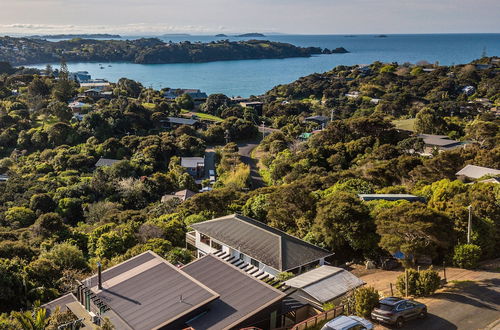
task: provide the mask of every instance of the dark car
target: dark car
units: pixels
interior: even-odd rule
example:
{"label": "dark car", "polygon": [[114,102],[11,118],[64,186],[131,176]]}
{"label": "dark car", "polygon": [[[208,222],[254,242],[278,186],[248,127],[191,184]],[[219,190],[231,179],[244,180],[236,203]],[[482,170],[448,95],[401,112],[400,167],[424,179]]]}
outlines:
{"label": "dark car", "polygon": [[424,318],[427,314],[427,306],[421,303],[411,300],[406,300],[402,298],[394,297],[388,297],[380,300],[378,306],[372,311],[371,316],[372,319],[378,321],[389,324],[393,324],[401,328],[407,320],[414,318]]}

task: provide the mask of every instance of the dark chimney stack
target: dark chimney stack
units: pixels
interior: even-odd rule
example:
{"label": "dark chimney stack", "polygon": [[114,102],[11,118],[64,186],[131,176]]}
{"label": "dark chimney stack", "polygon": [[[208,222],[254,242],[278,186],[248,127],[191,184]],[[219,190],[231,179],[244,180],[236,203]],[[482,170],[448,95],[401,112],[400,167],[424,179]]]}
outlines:
{"label": "dark chimney stack", "polygon": [[102,290],[102,275],[101,273],[102,267],[100,262],[97,263],[98,269],[98,289],[101,290]]}

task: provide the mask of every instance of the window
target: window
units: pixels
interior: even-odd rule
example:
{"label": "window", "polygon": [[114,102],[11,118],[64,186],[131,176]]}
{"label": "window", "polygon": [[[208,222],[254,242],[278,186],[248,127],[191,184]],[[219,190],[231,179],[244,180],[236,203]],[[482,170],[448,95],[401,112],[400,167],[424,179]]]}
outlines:
{"label": "window", "polygon": [[245,256],[243,253],[240,253],[239,258],[240,260],[244,260]]}
{"label": "window", "polygon": [[259,262],[256,260],[252,258],[250,262],[252,266],[254,266],[258,268],[259,266]]}
{"label": "window", "polygon": [[210,246],[210,237],[203,234],[200,234],[200,241],[205,244]]}
{"label": "window", "polygon": [[223,250],[222,249],[222,245],[212,240],[211,243],[211,247],[219,251]]}

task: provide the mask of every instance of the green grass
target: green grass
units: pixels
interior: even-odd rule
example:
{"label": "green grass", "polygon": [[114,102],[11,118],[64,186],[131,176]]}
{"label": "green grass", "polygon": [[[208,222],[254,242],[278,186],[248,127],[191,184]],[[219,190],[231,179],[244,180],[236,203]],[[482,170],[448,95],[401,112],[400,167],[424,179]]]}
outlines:
{"label": "green grass", "polygon": [[392,121],[396,128],[410,131],[414,131],[415,118],[409,118],[411,119],[406,119],[396,120]]}
{"label": "green grass", "polygon": [[222,118],[208,114],[204,113],[185,110],[184,110],[185,109],[181,110],[181,113],[191,113],[197,116],[201,119],[213,121],[222,122],[223,120]]}
{"label": "green grass", "polygon": [[156,107],[157,106],[153,103],[142,103],[142,106],[147,109],[150,110],[154,110]]}

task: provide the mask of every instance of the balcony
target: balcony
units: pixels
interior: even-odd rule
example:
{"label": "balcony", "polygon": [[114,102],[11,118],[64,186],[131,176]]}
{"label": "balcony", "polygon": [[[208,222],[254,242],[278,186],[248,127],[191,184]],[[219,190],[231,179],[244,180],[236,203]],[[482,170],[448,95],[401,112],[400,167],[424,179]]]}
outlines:
{"label": "balcony", "polygon": [[186,243],[191,245],[195,247],[196,245],[196,236],[195,231],[191,231],[186,233]]}

